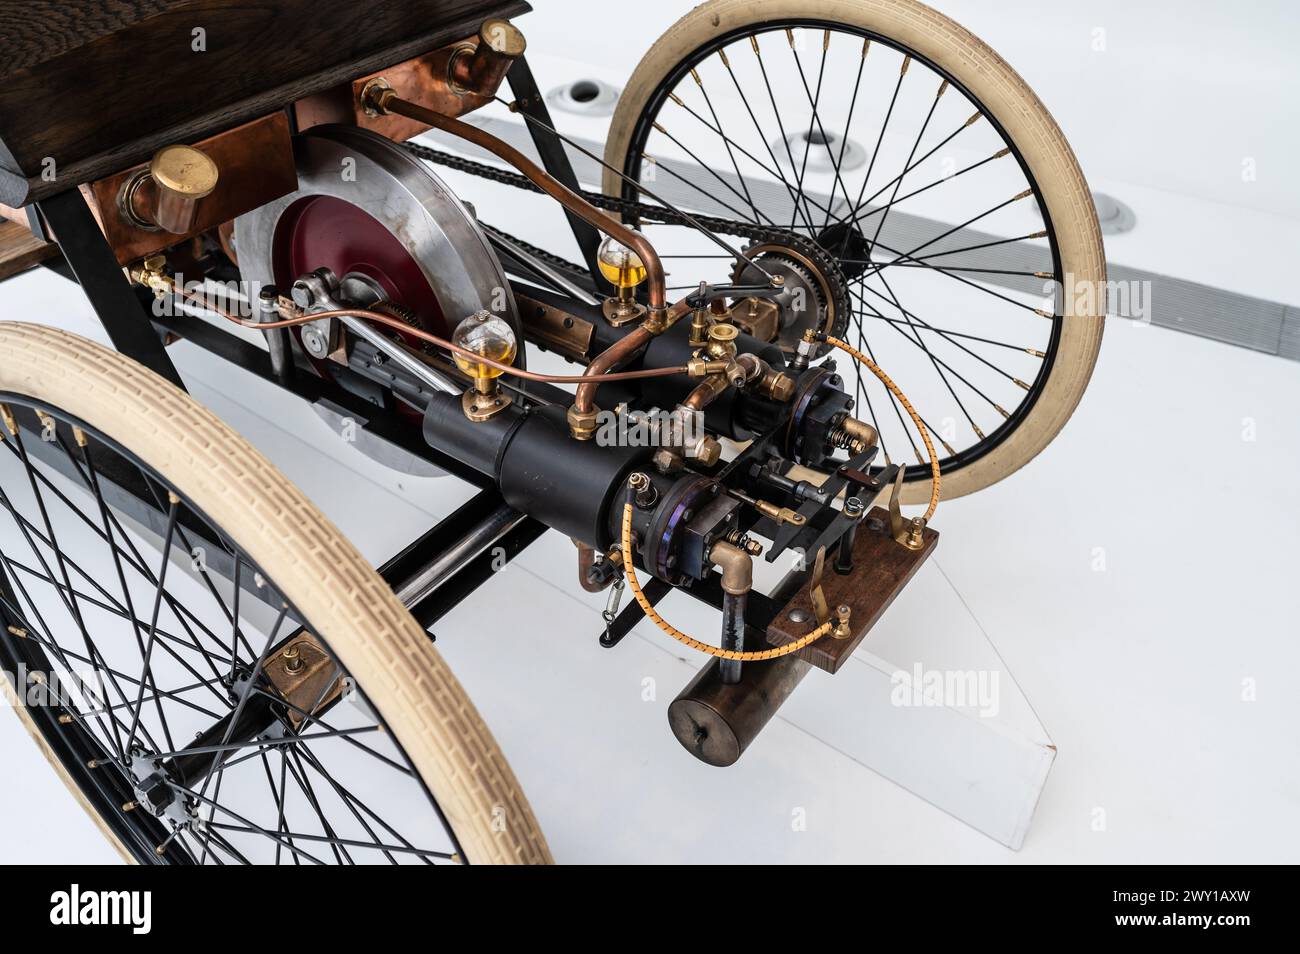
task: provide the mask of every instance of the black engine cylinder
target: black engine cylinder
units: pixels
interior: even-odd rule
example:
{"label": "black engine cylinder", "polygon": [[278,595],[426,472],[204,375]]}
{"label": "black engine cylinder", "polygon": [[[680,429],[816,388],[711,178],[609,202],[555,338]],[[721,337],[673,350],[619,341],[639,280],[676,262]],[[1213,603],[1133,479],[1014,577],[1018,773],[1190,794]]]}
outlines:
{"label": "black engine cylinder", "polygon": [[465,418],[458,395],[435,395],[426,409],[423,431],[426,440],[434,447],[494,478],[506,503],[568,536],[604,550],[611,545],[609,510],[620,499],[629,472],[650,453],[646,447],[604,446],[596,440],[580,441],[571,438],[564,407],[544,406],[525,409],[515,405],[483,422],[473,422]]}

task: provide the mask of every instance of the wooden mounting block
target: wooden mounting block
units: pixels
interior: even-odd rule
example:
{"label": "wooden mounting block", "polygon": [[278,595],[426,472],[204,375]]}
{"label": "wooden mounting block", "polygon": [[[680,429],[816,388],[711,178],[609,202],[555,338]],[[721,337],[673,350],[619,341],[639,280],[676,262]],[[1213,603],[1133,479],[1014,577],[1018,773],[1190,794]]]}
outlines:
{"label": "wooden mounting block", "polygon": [[[840,639],[828,634],[795,654],[814,666],[833,674],[854,651],[935,548],[939,533],[926,527],[920,549],[912,550],[895,540],[890,530],[889,512],[877,506],[869,512],[858,528],[853,549],[855,570],[844,576],[835,571],[833,555],[827,554],[821,585],[833,617],[836,606],[847,604],[851,609],[849,637]],[[803,586],[788,602],[767,629],[767,642],[773,646],[780,646],[798,639],[816,627],[817,622],[809,587]]]}

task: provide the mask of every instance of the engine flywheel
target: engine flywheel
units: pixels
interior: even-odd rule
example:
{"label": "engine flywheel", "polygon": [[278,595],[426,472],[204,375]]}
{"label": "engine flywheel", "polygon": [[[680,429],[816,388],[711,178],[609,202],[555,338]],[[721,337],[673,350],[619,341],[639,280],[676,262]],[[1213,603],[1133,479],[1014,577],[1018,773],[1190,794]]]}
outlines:
{"label": "engine flywheel", "polygon": [[[498,259],[467,206],[425,165],[400,146],[370,132],[342,126],[320,126],[295,137],[299,190],[237,218],[234,232],[243,280],[288,289],[296,278],[323,266],[338,275],[359,274],[371,279],[410,314],[412,323],[447,338],[460,320],[484,308],[506,320],[523,340],[517,306]],[[516,363],[524,364],[522,350]]]}

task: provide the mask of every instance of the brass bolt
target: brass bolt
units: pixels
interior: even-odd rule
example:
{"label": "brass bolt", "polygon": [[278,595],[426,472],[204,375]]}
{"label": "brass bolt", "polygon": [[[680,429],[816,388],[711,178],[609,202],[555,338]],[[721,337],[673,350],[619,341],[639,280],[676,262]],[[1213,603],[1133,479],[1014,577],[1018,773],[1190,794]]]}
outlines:
{"label": "brass bolt", "polygon": [[74,722],[74,717],[67,713],[62,713],[57,717],[57,721],[61,724],[66,725]]}
{"label": "brass bolt", "polygon": [[135,810],[138,806],[138,803],[134,801],[128,801],[123,803],[121,807],[122,811],[127,812]]}
{"label": "brass bolt", "polygon": [[778,372],[774,375],[768,388],[770,399],[784,403],[789,401],[793,397],[796,383],[794,379],[785,373]]}
{"label": "brass bolt", "polygon": [[720,460],[722,449],[720,442],[711,436],[707,436],[702,439],[695,455],[696,459],[702,466],[711,467]]}

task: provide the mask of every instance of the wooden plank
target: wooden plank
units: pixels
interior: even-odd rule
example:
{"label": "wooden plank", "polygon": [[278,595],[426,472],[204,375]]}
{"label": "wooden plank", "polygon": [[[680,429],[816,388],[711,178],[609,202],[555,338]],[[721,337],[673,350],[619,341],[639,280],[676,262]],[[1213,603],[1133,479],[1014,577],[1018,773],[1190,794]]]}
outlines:
{"label": "wooden plank", "polygon": [[[797,653],[812,665],[834,674],[849,657],[935,548],[939,534],[928,527],[924,532],[922,548],[914,551],[895,541],[889,529],[889,512],[877,506],[872,509],[859,527],[854,544],[854,571],[844,576],[835,571],[832,557],[828,555],[822,581],[822,590],[833,615],[836,606],[846,604],[851,607],[850,624],[852,631],[849,637],[839,640],[828,634]],[[767,630],[767,642],[776,647],[792,642],[816,628],[816,619],[809,588],[805,585],[789,601]],[[808,622],[794,622],[791,614]]]}
{"label": "wooden plank", "polygon": [[[145,159],[164,144],[193,141],[277,110],[301,98],[472,34],[484,18],[516,15],[531,8],[522,0],[406,0],[400,3],[361,4],[348,0],[282,0],[273,4],[248,0],[89,0],[65,3],[0,0],[0,167],[0,202],[16,207],[106,176]],[[203,50],[194,48],[200,28]]]}
{"label": "wooden plank", "polygon": [[42,241],[23,225],[5,219],[0,221],[0,281],[37,265],[48,259],[58,256],[59,251],[56,245]]}

